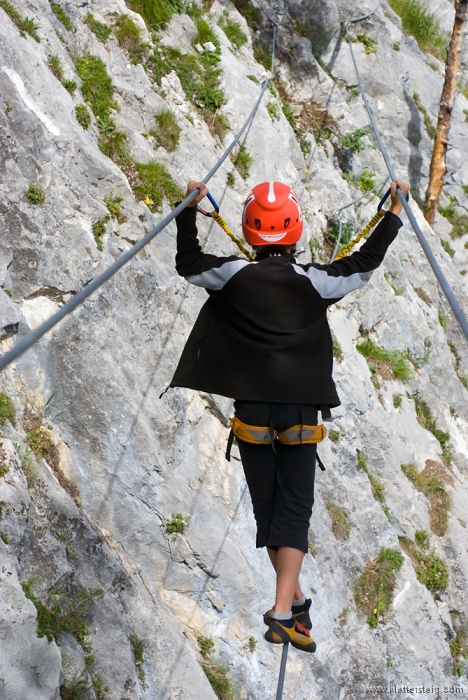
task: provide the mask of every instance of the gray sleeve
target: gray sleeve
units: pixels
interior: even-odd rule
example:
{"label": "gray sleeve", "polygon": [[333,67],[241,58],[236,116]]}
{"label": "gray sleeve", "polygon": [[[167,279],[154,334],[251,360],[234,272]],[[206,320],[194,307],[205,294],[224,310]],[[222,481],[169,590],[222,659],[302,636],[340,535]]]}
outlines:
{"label": "gray sleeve", "polygon": [[297,265],[292,265],[297,273],[305,276],[309,279],[316,290],[323,299],[337,299],[342,297],[349,293],[358,289],[366,284],[371,278],[373,271],[363,272],[358,272],[345,276],[339,276],[331,275],[325,270],[321,270],[314,267],[310,267],[306,270]]}
{"label": "gray sleeve", "polygon": [[215,291],[221,290],[231,278],[247,265],[256,264],[245,260],[238,259],[226,262],[217,267],[213,267],[196,275],[187,276],[186,278],[189,283]]}

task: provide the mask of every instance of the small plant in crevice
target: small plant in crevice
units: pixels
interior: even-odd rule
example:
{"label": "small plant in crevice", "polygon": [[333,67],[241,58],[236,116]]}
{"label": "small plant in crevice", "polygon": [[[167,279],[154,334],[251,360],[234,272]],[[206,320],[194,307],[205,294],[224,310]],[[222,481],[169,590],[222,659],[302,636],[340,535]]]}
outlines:
{"label": "small plant in crevice", "polygon": [[236,184],[236,180],[235,176],[233,172],[230,172],[227,177],[226,181],[226,185],[231,188],[234,188]]}
{"label": "small plant in crevice", "polygon": [[39,478],[39,473],[36,465],[33,460],[32,456],[33,454],[31,450],[27,447],[23,449],[20,444],[15,442],[14,445],[20,459],[23,472],[26,478],[27,483],[28,487],[32,487]]}
{"label": "small plant in crevice", "polygon": [[91,117],[89,113],[88,109],[85,104],[78,104],[75,108],[75,115],[78,122],[86,131],[88,129],[91,123]]}
{"label": "small plant in crevice", "polygon": [[419,112],[422,114],[425,127],[429,138],[434,139],[437,132],[436,128],[433,124],[430,116],[427,110],[422,103],[419,95],[417,92],[413,92],[413,100]]}
{"label": "small plant in crevice", "polygon": [[377,45],[375,40],[368,35],[364,33],[360,33],[351,39],[353,43],[362,43],[364,47],[366,55],[367,54],[375,53],[377,50]]}
{"label": "small plant in crevice", "polygon": [[135,660],[135,664],[137,667],[138,676],[143,690],[147,688],[145,672],[142,665],[144,661],[144,643],[136,634],[132,633],[129,637],[130,641],[134,654]]}
{"label": "small plant in crevice", "polygon": [[3,388],[0,392],[0,425],[4,425],[8,420],[14,427],[16,424],[16,409],[12,400]]}
{"label": "small plant in crevice", "polygon": [[333,344],[333,355],[336,360],[340,361],[343,359],[344,355],[341,345],[338,341],[334,341]]}
{"label": "small plant in crevice", "polygon": [[416,293],[421,300],[425,302],[428,306],[432,306],[432,302],[430,297],[426,291],[423,288],[419,287],[415,287],[413,284],[413,288]]}
{"label": "small plant in crevice", "polygon": [[435,420],[432,416],[429,406],[423,399],[416,395],[415,398],[415,408],[418,421],[422,427],[431,432],[439,442],[442,449],[442,455],[450,462],[452,458],[449,443],[450,437],[449,433],[443,431],[438,428]]}
{"label": "small plant in crevice", "polygon": [[116,17],[114,27],[114,32],[120,47],[127,53],[133,65],[144,63],[150,48],[141,41],[141,30],[129,16],[125,14],[121,14]]}
{"label": "small plant in crevice", "polygon": [[100,41],[104,42],[108,39],[112,32],[111,28],[106,24],[99,21],[95,19],[92,13],[88,13],[85,19],[85,22],[88,26],[91,31]]}
{"label": "small plant in crevice", "polygon": [[73,29],[72,23],[70,17],[66,13],[60,4],[51,3],[51,7],[52,11],[56,17],[63,25],[70,33]]}
{"label": "small plant in crevice", "polygon": [[154,30],[158,30],[164,28],[171,18],[173,14],[184,10],[184,5],[188,6],[188,3],[184,3],[183,0],[129,0],[127,3],[128,7],[142,16],[148,28]]}
{"label": "small plant in crevice", "polygon": [[398,393],[393,395],[393,404],[394,408],[398,409],[402,407],[402,394]]}
{"label": "small plant in crevice", "polygon": [[74,97],[75,92],[77,88],[77,86],[76,82],[72,79],[64,79],[63,81],[62,79],[62,84],[69,93]]}
{"label": "small plant in crevice", "polygon": [[247,151],[244,145],[241,145],[236,155],[233,155],[231,158],[237,170],[243,179],[247,179],[250,174],[250,168],[253,163],[253,158]]}
{"label": "small plant in crevice", "polygon": [[356,181],[356,185],[359,190],[365,193],[375,188],[376,182],[375,176],[366,166],[361,172],[359,176]]}
{"label": "small plant in crevice", "polygon": [[[229,680],[227,667],[217,662],[213,661],[212,657],[215,647],[212,637],[200,636],[197,639],[199,650],[204,660],[201,664],[201,666],[207,678],[215,693],[220,700],[240,700],[239,689]],[[255,638],[249,638],[249,646],[252,640],[255,642]]]}
{"label": "small plant in crevice", "polygon": [[444,311],[443,309],[439,309],[438,314],[438,319],[440,324],[444,330],[445,332],[447,329],[447,316]]}
{"label": "small plant in crevice", "polygon": [[452,226],[452,229],[450,234],[451,238],[456,239],[461,237],[468,232],[468,215],[460,213],[455,207],[454,203],[452,201],[445,207],[439,206],[438,210],[440,214],[446,218]]}
{"label": "small plant in crevice", "polygon": [[349,520],[349,513],[346,508],[333,503],[327,503],[326,508],[331,520],[333,533],[337,539],[347,539],[350,533],[351,527]]}
{"label": "small plant in crevice", "polygon": [[46,196],[43,188],[35,183],[31,183],[26,191],[26,197],[29,204],[34,205],[40,205],[44,204]]}
{"label": "small plant in crevice", "polygon": [[455,253],[454,249],[452,249],[448,241],[444,240],[445,239],[440,239],[440,242],[442,247],[447,254],[452,258],[454,257]]}
{"label": "small plant in crevice", "polygon": [[175,114],[169,108],[164,108],[155,115],[156,129],[150,129],[149,133],[154,137],[156,145],[162,147],[169,152],[173,152],[176,148],[180,139],[180,134],[182,130],[177,121]]}
{"label": "small plant in crevice", "polygon": [[459,677],[465,675],[466,671],[466,662],[468,659],[468,629],[461,627],[455,628],[456,637],[448,642],[453,662],[452,675]]}
{"label": "small plant in crevice", "polygon": [[339,442],[341,436],[340,431],[336,430],[331,430],[329,431],[328,432],[328,437],[331,441],[335,443]]}
{"label": "small plant in crevice", "polygon": [[446,484],[441,474],[446,474],[442,466],[432,460],[427,460],[425,468],[419,473],[414,464],[402,464],[401,468],[406,477],[412,482],[416,489],[425,495],[429,502],[430,510],[429,514],[431,530],[437,535],[442,537],[446,534],[448,527],[448,515],[452,500],[446,488]]}
{"label": "small plant in crevice", "polygon": [[217,136],[222,143],[227,133],[228,133],[231,128],[229,121],[225,114],[217,111],[212,118],[207,121],[210,132],[213,136]]}
{"label": "small plant in crevice", "polygon": [[368,473],[367,460],[367,458],[363,451],[357,450],[357,468],[361,471],[365,471],[363,472]]}
{"label": "small plant in crevice", "polygon": [[346,625],[346,624],[348,620],[348,616],[351,611],[351,607],[344,607],[339,616],[338,617],[338,623],[342,626]]}
{"label": "small plant in crevice", "polygon": [[102,252],[103,250],[103,242],[102,240],[105,233],[107,224],[110,219],[110,215],[105,215],[92,224],[92,230],[93,234],[98,250]]}
{"label": "small plant in crevice", "polygon": [[61,700],[85,700],[89,691],[92,689],[92,682],[89,677],[87,669],[85,668],[81,671],[76,671],[72,678],[65,680],[60,687],[60,696]]}
{"label": "small plant in crevice", "polygon": [[256,640],[255,637],[251,636],[250,635],[247,645],[248,650],[252,653],[256,649],[258,645]]}
{"label": "small plant in crevice", "polygon": [[49,57],[48,61],[48,65],[51,71],[56,78],[62,83],[64,79],[63,69],[59,57],[55,55]]}
{"label": "small plant in crevice", "polygon": [[232,45],[239,49],[245,44],[247,43],[248,39],[242,30],[241,25],[237,22],[230,20],[225,11],[220,19],[219,25],[226,35]]}
{"label": "small plant in crevice", "polygon": [[399,351],[391,351],[379,347],[368,337],[356,346],[359,353],[366,358],[372,373],[372,369],[384,379],[398,379],[406,383],[411,377],[410,367],[404,353]]}
{"label": "small plant in crevice", "polygon": [[385,613],[389,610],[392,601],[394,589],[396,585],[395,572],[400,570],[404,562],[404,558],[401,552],[390,548],[382,548],[377,557],[367,563],[364,570],[357,580],[354,587],[354,598],[357,609],[366,615],[369,626],[374,629],[384,618]]}
{"label": "small plant in crevice", "polygon": [[[443,593],[447,588],[449,584],[449,572],[448,567],[442,559],[433,552],[422,551],[420,546],[409,538],[400,536],[399,541],[402,548],[410,558],[415,568],[417,578],[434,596]],[[427,549],[427,544],[424,549]]]}
{"label": "small plant in crevice", "polygon": [[8,0],[0,0],[0,8],[2,8],[19,30],[20,34],[23,38],[26,32],[28,34],[33,38],[40,44],[40,38],[36,31],[40,28],[40,26],[35,19],[27,17],[23,18],[16,8],[15,5]]}
{"label": "small plant in crevice", "polygon": [[277,103],[273,102],[269,102],[267,106],[267,111],[272,121],[276,121],[280,119],[281,113],[281,109],[279,105]]}
{"label": "small plant in crevice", "polygon": [[180,534],[184,534],[187,523],[186,519],[184,517],[181,513],[173,513],[170,520],[165,524],[165,533],[175,535]]}
{"label": "small plant in crevice", "polygon": [[127,220],[127,216],[122,213],[122,209],[121,204],[124,200],[123,196],[119,194],[114,194],[110,194],[105,196],[104,201],[108,209],[110,216],[118,221],[119,225],[123,223]]}
{"label": "small plant in crevice", "polygon": [[367,146],[362,142],[362,138],[369,133],[369,127],[358,128],[358,129],[341,137],[338,143],[338,150],[349,150],[357,153],[363,151]]}

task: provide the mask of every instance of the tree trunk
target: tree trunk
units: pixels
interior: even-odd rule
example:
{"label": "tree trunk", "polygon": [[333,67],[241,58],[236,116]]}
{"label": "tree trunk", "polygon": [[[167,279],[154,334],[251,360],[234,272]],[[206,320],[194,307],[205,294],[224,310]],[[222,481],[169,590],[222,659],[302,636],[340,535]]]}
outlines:
{"label": "tree trunk", "polygon": [[468,0],[455,0],[455,18],[452,36],[447,51],[445,77],[440,104],[437,127],[437,131],[435,139],[425,200],[425,217],[432,226],[437,211],[439,196],[444,183],[444,179],[447,171],[445,158],[447,149],[449,132],[457,85],[457,78],[460,61],[460,57],[464,36],[464,29],[468,19]]}

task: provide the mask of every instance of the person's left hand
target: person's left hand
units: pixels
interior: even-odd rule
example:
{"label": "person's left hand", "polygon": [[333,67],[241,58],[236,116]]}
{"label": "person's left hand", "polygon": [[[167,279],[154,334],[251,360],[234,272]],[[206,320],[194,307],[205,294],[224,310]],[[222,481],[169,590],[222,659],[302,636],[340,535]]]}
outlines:
{"label": "person's left hand", "polygon": [[197,196],[196,196],[188,206],[193,207],[197,206],[198,203],[207,195],[209,191],[205,184],[206,183],[190,180],[187,186],[186,196],[187,196],[197,189],[201,190]]}

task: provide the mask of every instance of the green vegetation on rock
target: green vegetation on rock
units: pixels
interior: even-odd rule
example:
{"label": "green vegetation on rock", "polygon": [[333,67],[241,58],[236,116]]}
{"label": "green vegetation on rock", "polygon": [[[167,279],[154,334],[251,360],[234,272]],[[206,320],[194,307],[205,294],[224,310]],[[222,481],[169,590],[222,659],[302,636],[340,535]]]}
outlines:
{"label": "green vegetation on rock", "polygon": [[7,0],[0,0],[0,8],[4,10],[5,12],[16,26],[23,37],[27,33],[39,43],[40,42],[40,38],[37,33],[40,25],[32,18],[24,17],[19,13],[14,4]]}
{"label": "green vegetation on rock", "polygon": [[36,205],[40,205],[44,204],[46,195],[44,189],[40,186],[35,183],[31,183],[26,191],[26,197],[29,204]]}
{"label": "green vegetation on rock", "polygon": [[51,3],[51,8],[56,17],[63,25],[68,31],[72,31],[73,28],[71,20],[64,10],[61,5],[55,3]]}
{"label": "green vegetation on rock", "polygon": [[388,0],[390,6],[401,18],[404,31],[414,37],[422,50],[445,60],[445,52],[448,41],[448,37],[441,32],[440,24],[436,16],[429,11],[426,4],[417,0]]}
{"label": "green vegetation on rock", "polygon": [[111,28],[107,24],[100,22],[94,18],[93,13],[88,13],[86,17],[86,23],[90,29],[100,41],[104,42],[108,39],[112,32]]}
{"label": "green vegetation on rock", "polygon": [[356,582],[354,588],[354,598],[357,608],[367,616],[367,622],[373,629],[382,621],[383,617],[390,607],[396,582],[394,572],[399,571],[404,561],[404,557],[400,551],[388,548],[382,548],[378,556],[366,565],[364,570]]}
{"label": "green vegetation on rock", "polygon": [[8,421],[14,425],[16,424],[16,409],[12,400],[10,396],[2,389],[0,392],[0,424],[3,425]]}
{"label": "green vegetation on rock", "polygon": [[178,123],[176,116],[169,108],[164,108],[155,115],[156,129],[151,129],[149,133],[154,137],[156,145],[162,147],[169,152],[173,152],[176,148],[180,139],[180,134],[182,130]]}
{"label": "green vegetation on rock", "polygon": [[355,348],[369,361],[371,360],[377,363],[376,372],[382,375],[386,376],[388,370],[395,378],[405,382],[409,380],[411,376],[410,367],[403,352],[386,350],[375,345],[370,338],[366,338],[363,342],[359,343]]}
{"label": "green vegetation on rock", "polygon": [[91,123],[91,117],[87,108],[85,104],[78,104],[75,108],[75,115],[78,122],[84,129],[88,129]]}
{"label": "green vegetation on rock", "polygon": [[451,504],[451,498],[447,491],[444,479],[440,476],[441,470],[440,465],[436,462],[428,460],[424,469],[419,472],[413,464],[401,464],[402,471],[413,484],[417,490],[424,494],[429,501],[430,509],[430,524],[432,532],[439,536],[444,536],[448,528],[448,515]]}

